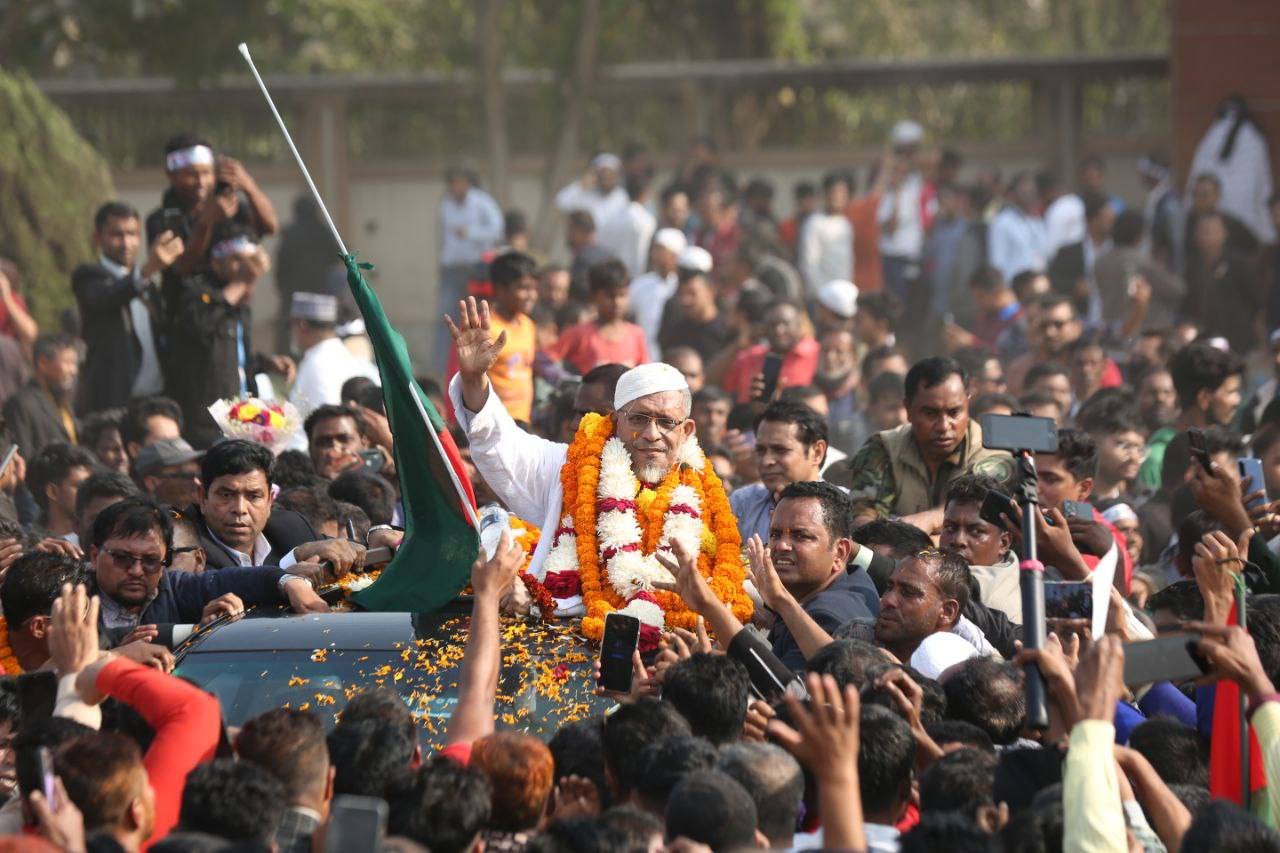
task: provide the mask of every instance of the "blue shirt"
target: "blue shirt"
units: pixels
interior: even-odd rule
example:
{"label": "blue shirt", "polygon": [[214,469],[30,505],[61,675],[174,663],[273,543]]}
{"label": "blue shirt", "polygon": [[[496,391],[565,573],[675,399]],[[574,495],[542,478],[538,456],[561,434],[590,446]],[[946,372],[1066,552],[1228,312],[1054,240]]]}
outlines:
{"label": "blue shirt", "polygon": [[761,483],[754,484],[737,489],[730,494],[729,499],[730,505],[737,522],[741,538],[744,545],[754,533],[759,535],[764,543],[768,543],[771,517],[775,502],[769,489]]}
{"label": "blue shirt", "polygon": [[[859,567],[852,571],[839,574],[831,584],[802,604],[804,611],[819,625],[830,634],[856,619],[874,619],[879,613],[879,596],[871,579],[865,570]],[[779,618],[769,633],[769,639],[773,652],[787,667],[796,672],[803,672],[806,668],[806,659],[785,623]]]}

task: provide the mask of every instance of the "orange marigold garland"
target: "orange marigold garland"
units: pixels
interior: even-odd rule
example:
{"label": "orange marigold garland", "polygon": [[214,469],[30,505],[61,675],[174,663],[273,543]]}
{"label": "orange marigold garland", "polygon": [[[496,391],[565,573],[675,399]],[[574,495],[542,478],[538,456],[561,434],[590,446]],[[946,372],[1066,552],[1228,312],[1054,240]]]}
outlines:
{"label": "orange marigold garland", "polygon": [[3,669],[3,675],[14,676],[22,674],[23,670],[10,644],[6,618],[0,615],[0,665]]}

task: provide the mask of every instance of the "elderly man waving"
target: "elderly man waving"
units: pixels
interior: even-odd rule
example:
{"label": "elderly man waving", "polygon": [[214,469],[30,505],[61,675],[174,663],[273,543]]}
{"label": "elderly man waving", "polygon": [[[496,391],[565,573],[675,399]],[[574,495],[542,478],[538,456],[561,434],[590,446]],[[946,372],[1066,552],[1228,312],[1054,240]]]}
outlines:
{"label": "elderly man waving", "polygon": [[556,599],[558,615],[584,615],[583,630],[588,637],[599,637],[606,614],[616,609],[641,620],[642,646],[655,640],[663,627],[692,627],[695,617],[678,596],[658,586],[674,579],[655,556],[678,540],[699,557],[699,565],[715,593],[742,617],[750,616],[750,602],[743,592],[739,534],[723,488],[699,447],[690,415],[692,397],[682,373],[667,364],[644,364],[627,371],[617,382],[612,416],[586,415],[571,445],[548,441],[521,430],[491,391],[487,372],[503,352],[505,334],[492,338],[487,303],[461,302],[458,322],[446,318],[458,349],[459,374],[450,382],[449,393],[460,423],[467,433],[475,466],[488,484],[516,516],[541,526],[542,534],[528,570]]}

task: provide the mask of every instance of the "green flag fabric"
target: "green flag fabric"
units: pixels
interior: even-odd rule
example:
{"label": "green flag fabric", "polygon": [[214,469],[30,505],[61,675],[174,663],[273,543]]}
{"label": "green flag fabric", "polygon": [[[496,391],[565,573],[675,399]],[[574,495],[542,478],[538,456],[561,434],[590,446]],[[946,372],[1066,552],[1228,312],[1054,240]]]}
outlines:
{"label": "green flag fabric", "polygon": [[365,279],[361,269],[372,269],[371,265],[357,263],[355,255],[344,255],[348,283],[364,320],[380,373],[386,413],[395,441],[394,454],[401,490],[406,531],[404,541],[375,584],[353,595],[354,602],[369,610],[384,611],[433,612],[449,602],[468,583],[470,567],[479,551],[479,536],[474,521],[474,496],[457,448],[436,409],[416,383],[404,339],[390,323],[376,295]]}

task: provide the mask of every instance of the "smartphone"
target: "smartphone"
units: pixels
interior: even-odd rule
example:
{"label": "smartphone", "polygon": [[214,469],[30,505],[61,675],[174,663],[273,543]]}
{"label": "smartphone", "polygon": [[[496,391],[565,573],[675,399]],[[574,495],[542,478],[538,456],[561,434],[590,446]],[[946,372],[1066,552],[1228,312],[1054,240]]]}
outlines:
{"label": "smartphone", "polygon": [[[1270,497],[1266,494],[1266,483],[1261,460],[1253,457],[1242,457],[1237,460],[1238,467],[1243,486],[1244,479],[1249,478],[1250,484],[1244,490],[1245,494],[1259,490],[1263,490],[1263,495],[1247,505],[1246,510],[1266,503]],[[0,476],[3,476],[3,469],[0,469]]]}
{"label": "smartphone", "polygon": [[350,795],[340,795],[333,798],[327,835],[327,850],[361,850],[376,851],[381,850],[388,816],[388,804],[380,798]]}
{"label": "smartphone", "polygon": [[1046,618],[1081,619],[1091,619],[1093,612],[1093,590],[1091,581],[1044,581],[1044,610]]}
{"label": "smartphone", "polygon": [[640,623],[637,618],[616,612],[606,614],[604,631],[600,651],[600,685],[606,690],[619,693],[627,693],[631,690],[633,675],[633,655],[638,646]]}
{"label": "smartphone", "polygon": [[1077,518],[1089,521],[1094,521],[1094,512],[1091,504],[1083,501],[1076,501],[1064,500],[1062,506],[1063,516],[1068,519]]}
{"label": "smartphone", "polygon": [[375,448],[367,448],[358,451],[358,455],[361,459],[364,470],[370,473],[380,473],[384,467],[385,459],[381,451]]}
{"label": "smartphone", "polygon": [[1190,453],[1193,459],[1198,462],[1205,472],[1210,472],[1212,464],[1203,430],[1196,428],[1189,428],[1187,432]]}
{"label": "smartphone", "polygon": [[1195,634],[1178,633],[1165,635],[1155,639],[1124,644],[1124,680],[1126,685],[1133,686],[1163,681],[1178,682],[1198,677],[1209,670],[1208,664],[1198,651],[1197,646],[1200,636]]}
{"label": "smartphone", "polygon": [[15,442],[9,446],[3,457],[3,461],[0,461],[0,480],[4,477],[5,473],[17,454],[19,447]]}
{"label": "smartphone", "polygon": [[983,446],[988,449],[1012,451],[1026,451],[1034,453],[1056,453],[1058,448],[1057,427],[1054,419],[1022,415],[1001,415],[989,413],[981,415],[980,421],[983,435]]}
{"label": "smartphone", "polygon": [[40,670],[19,675],[17,679],[17,690],[22,722],[33,725],[52,716],[55,707],[57,692],[57,675],[49,670]]}
{"label": "smartphone", "polygon": [[56,809],[54,778],[55,773],[52,753],[48,747],[40,747],[20,750],[15,753],[15,774],[19,789],[24,797],[37,791],[41,792],[51,807]]}
{"label": "smartphone", "polygon": [[766,353],[762,370],[764,384],[761,399],[767,403],[772,400],[777,387],[783,362],[782,356],[772,353]]}
{"label": "smartphone", "polygon": [[169,231],[181,237],[185,232],[186,228],[186,219],[181,209],[175,208],[164,208],[162,211],[162,222],[161,231]]}
{"label": "smartphone", "polygon": [[998,491],[992,490],[987,492],[980,509],[980,518],[1002,530],[1006,529],[1003,521],[1006,517],[1010,522],[1016,524],[1016,518],[1013,511],[1014,503],[1010,497]]}

